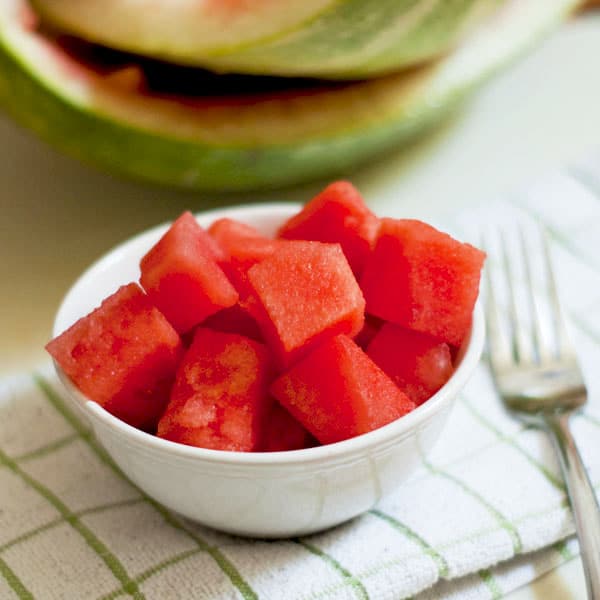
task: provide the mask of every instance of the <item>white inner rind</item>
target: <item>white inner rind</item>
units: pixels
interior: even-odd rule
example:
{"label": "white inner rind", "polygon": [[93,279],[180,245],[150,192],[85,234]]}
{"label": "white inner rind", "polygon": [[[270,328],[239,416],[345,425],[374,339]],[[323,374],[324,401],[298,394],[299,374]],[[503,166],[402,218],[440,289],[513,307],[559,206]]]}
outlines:
{"label": "white inner rind", "polygon": [[61,28],[86,39],[121,49],[158,56],[172,56],[184,61],[195,62],[199,56],[242,44],[251,43],[300,26],[331,6],[344,0],[102,0],[34,0],[34,4],[41,14]]}

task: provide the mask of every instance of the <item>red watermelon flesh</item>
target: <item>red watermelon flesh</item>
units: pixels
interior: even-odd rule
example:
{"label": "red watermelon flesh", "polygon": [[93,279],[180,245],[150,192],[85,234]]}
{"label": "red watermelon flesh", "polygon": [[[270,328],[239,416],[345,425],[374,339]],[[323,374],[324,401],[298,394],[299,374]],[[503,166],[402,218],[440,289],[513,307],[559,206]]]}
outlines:
{"label": "red watermelon flesh", "polygon": [[223,254],[219,264],[238,292],[242,299],[250,293],[251,288],[248,283],[247,272],[250,267],[273,253],[282,242],[262,236],[255,228],[228,218],[223,218],[214,222],[208,231],[212,238],[219,246]]}
{"label": "red watermelon flesh", "polygon": [[241,335],[219,332],[200,327],[196,332],[194,339],[179,368],[168,406],[158,425],[158,435],[163,438],[189,445],[219,450],[242,451],[255,451],[264,435],[265,424],[272,401],[268,389],[273,374],[270,354],[265,346]]}
{"label": "red watermelon flesh", "polygon": [[360,282],[367,304],[367,312],[402,326],[435,336],[450,344],[460,346],[470,327],[474,306],[478,293],[480,275],[485,257],[484,253],[471,245],[460,242],[421,221],[413,220],[382,219],[376,246],[366,263]]}
{"label": "red watermelon flesh", "polygon": [[294,450],[315,446],[318,442],[313,437],[297,420],[292,417],[290,413],[281,406],[278,402],[274,402],[268,417],[264,439],[260,449],[262,451],[268,452]]}
{"label": "red watermelon flesh", "polygon": [[238,294],[216,261],[220,256],[215,254],[218,250],[212,238],[203,230],[190,213],[186,212],[181,215],[159,241],[142,259],[140,264],[141,272],[140,282],[150,298],[163,313],[179,333],[184,333],[200,323],[208,316],[233,305],[238,301]]}
{"label": "red watermelon flesh", "polygon": [[416,406],[371,359],[347,336],[341,335],[327,340],[275,381],[271,387],[272,394],[293,416],[323,444],[341,441],[376,429],[401,417],[411,411]]}
{"label": "red watermelon flesh", "polygon": [[222,252],[225,260],[233,258],[249,267],[272,254],[281,242],[264,236],[254,227],[228,218],[220,218],[209,227],[208,233],[218,245]]}
{"label": "red watermelon flesh", "polygon": [[367,314],[365,317],[365,321],[363,327],[358,334],[354,337],[354,341],[365,351],[371,341],[376,335],[384,323],[381,319]]}
{"label": "red watermelon flesh", "polygon": [[248,295],[252,293],[252,289],[249,283],[247,274],[248,268],[234,261],[230,261],[228,262],[221,262],[219,265],[237,292],[240,300],[244,300]]}
{"label": "red watermelon flesh", "polygon": [[263,342],[262,334],[261,330],[256,321],[249,311],[239,302],[233,306],[222,310],[209,317],[204,321],[202,326],[218,331],[229,333],[236,333],[244,336],[259,342]]}
{"label": "red watermelon flesh", "polygon": [[250,268],[248,276],[253,292],[251,309],[263,331],[264,337],[276,351],[280,364],[286,366],[292,363],[324,339],[341,333],[355,336],[364,324],[364,299],[346,259],[338,244],[325,244],[318,242],[294,241],[282,245],[276,253]]}
{"label": "red watermelon flesh", "polygon": [[104,300],[99,308],[79,320],[67,330],[47,344],[46,348],[63,370],[82,393],[102,406],[109,412],[131,425],[149,431],[155,431],[157,423],[168,401],[169,393],[183,350],[179,336],[164,316],[153,305],[137,284],[132,283],[122,287],[115,293]]}
{"label": "red watermelon flesh", "polygon": [[367,353],[371,358],[415,404],[420,405],[432,396],[449,379],[453,372],[452,356],[448,344],[426,334],[406,329],[391,323],[385,323],[367,347]]}
{"label": "red watermelon flesh", "polygon": [[340,244],[355,275],[359,276],[366,260],[372,249],[377,232],[379,220],[367,207],[360,193],[350,182],[339,181],[329,185],[313,199],[297,214],[284,223],[278,232],[281,238],[300,240],[310,240]]}

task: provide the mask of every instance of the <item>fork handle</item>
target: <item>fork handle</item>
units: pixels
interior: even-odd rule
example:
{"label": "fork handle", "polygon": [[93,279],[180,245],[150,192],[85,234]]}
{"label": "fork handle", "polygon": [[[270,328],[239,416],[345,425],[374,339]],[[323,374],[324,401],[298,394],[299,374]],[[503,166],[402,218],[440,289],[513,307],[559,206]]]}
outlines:
{"label": "fork handle", "polygon": [[570,414],[565,412],[546,415],[546,422],[551,433],[556,451],[557,451],[571,504],[578,536],[588,595],[589,600],[600,600],[600,510],[590,481],[570,430],[569,423]]}

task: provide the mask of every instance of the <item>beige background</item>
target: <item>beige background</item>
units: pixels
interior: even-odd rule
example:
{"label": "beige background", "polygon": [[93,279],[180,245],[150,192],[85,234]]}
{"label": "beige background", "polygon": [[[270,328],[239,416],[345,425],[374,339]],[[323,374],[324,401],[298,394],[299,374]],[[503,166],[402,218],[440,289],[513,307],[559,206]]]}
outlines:
{"label": "beige background", "polygon": [[[513,187],[539,173],[577,157],[591,147],[600,147],[600,82],[597,59],[600,54],[600,14],[593,12],[571,23],[530,56],[486,87],[459,115],[416,145],[389,156],[385,161],[351,175],[377,212],[434,218],[470,205]],[[90,169],[60,155],[0,117],[0,339],[0,375],[31,368],[46,359],[42,348],[49,336],[54,312],[67,288],[87,265],[125,237],[175,216],[186,208],[197,211],[219,202],[235,203],[255,200],[308,199],[318,186],[265,195],[219,198],[155,188],[114,179]],[[537,584],[515,594],[514,600],[584,598],[579,561],[574,561]]]}

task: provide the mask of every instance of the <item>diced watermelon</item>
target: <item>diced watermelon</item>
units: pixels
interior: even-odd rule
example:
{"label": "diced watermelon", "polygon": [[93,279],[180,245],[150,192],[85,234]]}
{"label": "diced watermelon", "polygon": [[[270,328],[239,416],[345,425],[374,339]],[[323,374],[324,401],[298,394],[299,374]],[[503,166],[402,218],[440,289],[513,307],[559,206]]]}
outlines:
{"label": "diced watermelon", "polygon": [[459,346],[469,330],[485,254],[473,246],[458,241],[425,223],[415,220],[382,219],[376,246],[366,263],[360,282],[367,304],[367,312],[405,327],[433,335],[450,344]]}
{"label": "diced watermelon", "polygon": [[268,417],[264,439],[259,450],[267,452],[294,450],[310,447],[319,444],[308,431],[286,410],[285,410],[278,402],[274,402]]}
{"label": "diced watermelon", "polygon": [[367,348],[367,353],[372,359],[396,384],[415,404],[420,405],[433,395],[452,375],[453,369],[451,353],[448,344],[426,334],[406,329],[391,323],[386,323],[375,336]]}
{"label": "diced watermelon", "polygon": [[340,244],[355,275],[359,276],[366,260],[372,249],[377,232],[379,220],[367,207],[360,193],[350,182],[339,181],[329,185],[306,205],[299,213],[288,220],[279,230],[279,237],[289,239],[310,240]]}
{"label": "diced watermelon", "polygon": [[276,253],[250,268],[248,275],[254,294],[252,313],[256,316],[265,338],[276,351],[280,364],[289,365],[326,338],[342,333],[355,336],[364,324],[364,298],[344,255],[339,245],[316,242],[294,241],[282,245]]}
{"label": "diced watermelon", "polygon": [[271,387],[272,394],[291,414],[323,444],[344,440],[376,429],[401,417],[412,410],[416,406],[371,359],[347,336],[341,335],[327,340],[275,381]]}
{"label": "diced watermelon", "polygon": [[78,388],[89,398],[96,401],[108,411],[129,424],[150,431],[155,431],[158,420],[168,401],[169,393],[183,350],[179,336],[166,319],[136,284],[132,283],[121,288],[103,301],[100,307],[78,321],[67,330],[47,344],[46,349]]}
{"label": "diced watermelon", "polygon": [[221,218],[214,222],[208,229],[208,233],[218,245],[222,252],[225,260],[233,258],[240,263],[246,264],[248,268],[274,252],[281,241],[265,237],[258,230],[251,226],[228,218]]}
{"label": "diced watermelon", "polygon": [[181,215],[159,241],[142,259],[140,264],[141,272],[140,282],[150,298],[163,313],[179,333],[184,333],[203,321],[208,316],[235,304],[238,299],[238,294],[216,262],[218,250],[212,238],[203,230],[190,213],[186,212]]}
{"label": "diced watermelon", "polygon": [[259,342],[263,342],[262,334],[261,330],[256,321],[251,314],[245,307],[239,303],[231,307],[222,310],[209,317],[204,321],[202,326],[218,331],[229,333],[236,333],[244,336]]}
{"label": "diced watermelon", "polygon": [[246,224],[227,218],[223,218],[214,222],[209,229],[208,232],[221,249],[223,255],[219,261],[219,264],[238,292],[241,298],[247,297],[251,289],[248,283],[247,272],[250,267],[270,255],[283,243],[279,240],[274,240],[263,236],[254,228]]}
{"label": "diced watermelon", "polygon": [[219,450],[254,451],[263,438],[268,414],[272,401],[268,388],[273,375],[270,353],[264,345],[239,335],[220,332],[201,327],[196,332],[194,339],[179,368],[168,406],[158,425],[158,435],[163,438],[189,445]]}

